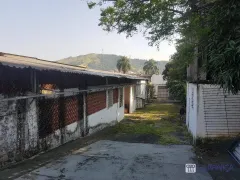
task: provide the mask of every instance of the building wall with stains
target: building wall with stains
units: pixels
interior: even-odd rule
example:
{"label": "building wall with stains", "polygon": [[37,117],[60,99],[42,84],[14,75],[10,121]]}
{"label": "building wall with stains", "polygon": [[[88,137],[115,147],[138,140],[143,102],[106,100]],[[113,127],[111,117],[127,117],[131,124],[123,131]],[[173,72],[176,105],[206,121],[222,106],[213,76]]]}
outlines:
{"label": "building wall with stains", "polygon": [[[108,98],[110,98],[108,95],[108,91],[104,91],[96,93],[89,93],[87,97],[88,101],[87,102],[88,115],[87,120],[90,134],[110,124],[113,124],[123,119],[124,117],[124,99],[123,97],[122,99],[122,103],[119,102],[120,98],[119,97],[119,90],[118,88],[113,90],[112,97],[112,102],[113,102],[110,106],[108,103]],[[120,107],[121,103],[123,105]],[[124,93],[123,96],[124,97]]]}
{"label": "building wall with stains", "polygon": [[3,162],[7,160],[19,160],[24,157],[26,153],[30,154],[36,152],[38,148],[38,126],[37,105],[36,100],[32,98],[21,100],[3,101],[3,96],[1,96],[2,101],[0,101],[0,162]]}
{"label": "building wall with stains", "polygon": [[[80,137],[82,136],[81,127],[81,123],[83,120],[83,112],[79,113],[78,111],[84,108],[82,103],[78,103],[78,95],[72,96],[67,95],[63,97],[64,107],[61,117],[60,115],[60,97],[41,97],[20,99],[8,97],[0,95],[0,167],[4,165],[7,162],[19,161],[45,150],[54,148],[60,145]],[[28,96],[34,95],[30,93],[25,94]],[[65,122],[61,125],[62,120]],[[40,102],[46,102],[43,104]]]}
{"label": "building wall with stains", "polygon": [[187,118],[186,123],[190,132],[191,132],[194,138],[199,138],[197,137],[206,138],[204,137],[212,138],[210,137],[235,136],[240,133],[240,115],[239,111],[240,107],[240,94],[234,95],[230,93],[224,92],[224,90],[217,85],[205,84],[200,84],[188,83],[187,90],[187,114],[186,112]]}
{"label": "building wall with stains", "polygon": [[137,102],[136,97],[136,86],[135,85],[131,85],[130,88],[130,98],[129,96],[130,100],[129,113],[133,113],[136,109],[136,100]]}
{"label": "building wall with stains", "polygon": [[188,83],[187,86],[187,100],[186,117],[186,124],[189,130],[193,136],[195,138],[197,135],[197,120],[198,102],[197,95],[198,91],[197,86],[196,84],[192,84]]}
{"label": "building wall with stains", "polygon": [[[85,135],[93,133],[105,127],[120,121],[124,118],[124,87],[110,90],[104,90],[97,92],[74,95],[70,93],[66,93],[62,95],[53,96],[49,95],[42,97],[35,97],[23,99],[0,101],[0,162],[3,167],[6,161],[11,162],[19,161],[43,151],[57,147],[72,140],[74,140]],[[133,105],[134,101],[133,86],[130,86],[130,92],[133,94],[129,94],[131,105],[131,113],[135,110],[136,105]],[[28,93],[27,96],[30,96],[34,94]],[[1,96],[1,99],[6,99],[6,97]],[[112,99],[109,99],[110,94]]]}

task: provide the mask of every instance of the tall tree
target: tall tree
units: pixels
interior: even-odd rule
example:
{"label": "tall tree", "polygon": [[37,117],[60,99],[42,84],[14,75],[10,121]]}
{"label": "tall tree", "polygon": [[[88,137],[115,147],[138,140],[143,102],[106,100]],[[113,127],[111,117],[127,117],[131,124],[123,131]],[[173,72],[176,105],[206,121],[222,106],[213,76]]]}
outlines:
{"label": "tall tree", "polygon": [[129,58],[128,58],[124,56],[120,58],[117,63],[117,68],[119,72],[123,72],[124,74],[128,72],[131,68],[131,64],[130,63]]}
{"label": "tall tree", "polygon": [[240,0],[151,0],[147,1],[135,0],[114,0],[109,3],[105,3],[104,0],[100,0],[95,3],[92,2],[88,4],[90,8],[94,7],[96,5],[104,5],[101,10],[100,25],[104,30],[109,31],[115,30],[119,33],[126,33],[127,36],[131,36],[138,32],[143,32],[144,36],[149,40],[149,45],[158,45],[162,40],[171,39],[175,33],[180,34],[180,40],[186,41],[185,45],[189,48],[191,53],[194,49],[198,49],[198,53],[194,54],[191,59],[185,60],[189,63],[194,59],[205,59],[204,64],[205,70],[210,74],[209,79],[212,83],[220,84],[223,88],[236,94],[240,89],[240,85],[239,81],[240,77],[240,23]]}
{"label": "tall tree", "polygon": [[191,56],[193,52],[189,51],[187,44],[186,43],[188,42],[180,41],[182,42],[178,42],[177,47],[176,46],[177,51],[173,56],[172,54],[170,61],[165,65],[165,69],[162,73],[164,81],[165,80],[167,80],[167,85],[170,94],[174,99],[179,100],[184,104],[186,103],[186,84],[187,76],[186,69],[188,64],[187,62],[190,57],[191,59]]}
{"label": "tall tree", "polygon": [[145,62],[143,67],[143,71],[144,71],[146,75],[150,75],[152,76],[154,74],[159,74],[159,69],[157,65],[157,61],[156,61],[152,59],[149,59],[151,60]]}

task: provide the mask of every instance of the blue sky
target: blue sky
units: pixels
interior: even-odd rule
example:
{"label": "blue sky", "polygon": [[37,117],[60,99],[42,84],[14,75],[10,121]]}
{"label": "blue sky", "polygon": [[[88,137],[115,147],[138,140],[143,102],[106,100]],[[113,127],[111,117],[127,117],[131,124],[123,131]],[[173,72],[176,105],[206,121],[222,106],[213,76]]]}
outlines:
{"label": "blue sky", "polygon": [[142,34],[135,35],[134,37],[126,39],[124,34],[120,35],[114,32],[110,33],[105,32],[98,26],[100,14],[99,8],[89,10],[85,1],[79,0],[1,0],[0,23],[0,52],[5,52],[36,57],[48,60],[56,60],[67,57],[81,55],[89,53],[97,53],[125,55],[132,58],[137,58],[148,59],[153,58],[157,60],[168,60],[170,55],[174,53],[175,49],[173,45],[169,45],[168,42],[163,42],[160,46],[159,52],[156,47],[150,47]]}

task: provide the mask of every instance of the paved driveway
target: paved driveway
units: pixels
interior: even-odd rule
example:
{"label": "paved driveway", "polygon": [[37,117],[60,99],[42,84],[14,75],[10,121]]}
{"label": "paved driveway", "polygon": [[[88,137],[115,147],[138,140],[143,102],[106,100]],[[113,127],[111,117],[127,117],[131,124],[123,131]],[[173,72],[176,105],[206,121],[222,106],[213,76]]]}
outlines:
{"label": "paved driveway", "polygon": [[193,163],[194,154],[192,151],[192,146],[186,145],[173,145],[169,146],[137,143],[131,143],[101,140],[84,148],[79,149],[71,154],[49,164],[19,178],[16,180],[53,180],[57,179],[68,180],[125,180],[189,180],[210,180],[212,179],[206,171],[198,171],[193,174],[185,174],[185,163]]}

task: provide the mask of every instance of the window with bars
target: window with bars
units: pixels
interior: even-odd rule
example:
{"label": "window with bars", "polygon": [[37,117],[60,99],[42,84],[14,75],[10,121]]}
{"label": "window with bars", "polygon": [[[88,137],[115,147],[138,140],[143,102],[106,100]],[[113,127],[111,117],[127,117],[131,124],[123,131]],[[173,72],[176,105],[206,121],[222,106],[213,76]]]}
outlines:
{"label": "window with bars", "polygon": [[123,88],[119,88],[119,106],[122,107],[123,105]]}
{"label": "window with bars", "polygon": [[113,105],[113,90],[109,90],[107,91],[108,95],[108,108],[112,107]]}

